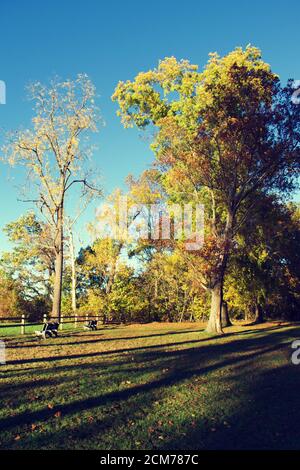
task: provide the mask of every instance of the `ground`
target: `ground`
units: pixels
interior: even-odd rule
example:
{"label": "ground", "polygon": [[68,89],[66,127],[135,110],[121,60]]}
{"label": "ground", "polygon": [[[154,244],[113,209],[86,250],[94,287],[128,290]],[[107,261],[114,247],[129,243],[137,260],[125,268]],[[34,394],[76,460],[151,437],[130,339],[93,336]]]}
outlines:
{"label": "ground", "polygon": [[197,323],[159,324],[103,327],[96,332],[64,330],[57,339],[39,340],[31,335],[5,337],[8,364],[0,366],[0,448],[5,449],[177,449],[183,450],[220,449],[263,449],[300,448],[300,366],[291,365],[291,341],[300,338],[300,324],[267,323],[260,326],[239,325],[228,328],[224,337],[210,337],[204,331],[204,325]]}

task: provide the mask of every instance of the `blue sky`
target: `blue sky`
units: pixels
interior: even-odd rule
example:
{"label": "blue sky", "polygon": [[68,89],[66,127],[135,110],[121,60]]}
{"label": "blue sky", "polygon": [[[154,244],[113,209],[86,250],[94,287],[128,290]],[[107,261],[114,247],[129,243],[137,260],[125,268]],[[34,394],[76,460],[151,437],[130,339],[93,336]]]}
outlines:
{"label": "blue sky", "polygon": [[[214,51],[225,54],[237,46],[245,46],[250,43],[262,48],[264,58],[280,76],[283,82],[290,78],[300,79],[299,45],[300,41],[300,2],[295,0],[288,2],[254,0],[247,2],[229,0],[225,1],[203,2],[194,0],[176,1],[103,1],[99,0],[71,1],[1,0],[0,13],[1,22],[0,33],[1,48],[0,63],[0,79],[7,83],[7,105],[0,105],[0,127],[7,130],[30,125],[31,105],[26,100],[25,85],[35,80],[46,81],[56,75],[66,78],[73,78],[78,73],[87,73],[95,84],[100,95],[99,105],[106,124],[95,139],[98,149],[94,155],[95,164],[101,171],[104,188],[108,192],[121,184],[128,173],[138,174],[152,162],[152,156],[148,144],[136,130],[124,130],[116,114],[116,106],[110,98],[118,81],[132,78],[140,71],[154,67],[159,59],[173,55],[179,59],[185,58],[203,67],[207,60],[208,53]],[[22,181],[22,173],[0,163],[0,229],[8,222],[15,219],[29,207],[25,204],[17,201],[18,195],[17,187]],[[84,238],[84,224],[94,218],[94,208],[90,207],[82,218],[80,232]],[[8,248],[5,238],[0,232],[0,250]]]}

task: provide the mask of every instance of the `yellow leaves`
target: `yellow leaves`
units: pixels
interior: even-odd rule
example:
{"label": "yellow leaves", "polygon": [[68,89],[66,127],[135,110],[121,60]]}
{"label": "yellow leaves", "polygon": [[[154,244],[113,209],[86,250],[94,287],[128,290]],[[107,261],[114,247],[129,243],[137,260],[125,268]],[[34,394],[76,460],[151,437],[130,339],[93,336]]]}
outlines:
{"label": "yellow leaves", "polygon": [[[176,57],[169,57],[159,62],[158,68],[144,72],[138,74],[132,82],[119,82],[119,83],[112,97],[112,101],[118,101],[119,107],[118,115],[122,117],[122,122],[125,127],[129,127],[135,124],[139,127],[143,127],[147,125],[151,122],[160,127],[160,123],[161,119],[168,115],[180,115],[184,101],[183,97],[190,97],[194,94],[200,75],[197,71],[198,67],[191,64],[186,60],[177,61]],[[169,100],[168,94],[176,92],[177,97],[172,96]],[[188,107],[187,111],[192,108]]]}
{"label": "yellow leaves", "polygon": [[254,46],[248,45],[244,51],[242,47],[237,47],[232,51],[224,57],[220,57],[216,52],[209,54],[210,60],[209,58],[207,69],[210,65],[217,66],[222,66],[226,68],[232,67],[232,65],[236,64],[239,66],[247,66],[247,68],[252,68],[253,65],[258,67],[263,70],[270,70],[270,65],[262,61],[262,57],[261,50]]}
{"label": "yellow leaves", "polygon": [[181,60],[179,61],[173,56],[170,57],[167,57],[159,62],[158,69],[156,70],[164,75],[164,76],[169,78],[175,80],[180,73],[182,72],[193,71],[197,71],[199,66],[191,64],[188,60]]}
{"label": "yellow leaves", "polygon": [[[222,58],[216,54],[212,54],[202,74],[203,86],[203,90],[197,90],[203,105],[205,104],[205,100],[209,100],[216,95],[222,94],[222,88],[238,95],[243,89],[246,93],[246,98],[250,99],[251,89],[253,94],[257,96],[257,99],[263,99],[267,101],[272,88],[272,84],[277,81],[277,76],[271,72],[269,64],[265,63],[262,59],[260,50],[252,46],[248,46],[244,51],[240,46]],[[214,104],[211,101],[209,105]]]}
{"label": "yellow leaves", "polygon": [[259,255],[257,259],[258,259],[259,263],[263,263],[268,259],[269,255],[268,250],[264,248]]}
{"label": "yellow leaves", "polygon": [[5,147],[5,151],[9,163],[19,162],[33,170],[37,178],[44,177],[49,178],[50,168],[60,171],[63,166],[71,168],[69,160],[73,161],[76,155],[77,160],[82,160],[83,156],[79,150],[79,133],[83,131],[97,131],[96,126],[98,111],[95,105],[95,88],[86,75],[78,75],[76,79],[62,82],[52,81],[48,87],[38,82],[30,86],[31,97],[35,104],[35,115],[32,120],[33,129],[14,134],[11,143]]}
{"label": "yellow leaves", "polygon": [[[168,57],[160,61],[157,68],[138,74],[133,81],[119,82],[117,87],[112,97],[113,101],[117,101],[119,105],[118,115],[121,116],[122,122],[125,127],[137,126],[144,127],[153,122],[160,130],[152,146],[156,153],[163,149],[161,135],[166,127],[170,130],[167,118],[173,119],[177,127],[186,130],[187,136],[194,137],[199,125],[199,114],[205,116],[206,110],[210,108],[217,108],[219,101],[225,100],[235,97],[244,101],[244,106],[247,106],[247,100],[253,99],[259,106],[259,100],[270,101],[273,85],[278,77],[270,71],[270,66],[261,59],[261,50],[250,45],[244,50],[240,46],[222,58],[216,53],[211,54],[207,65],[203,72],[199,74],[197,65],[190,64],[187,60],[178,61],[175,57]],[[234,102],[231,107],[234,111]]]}

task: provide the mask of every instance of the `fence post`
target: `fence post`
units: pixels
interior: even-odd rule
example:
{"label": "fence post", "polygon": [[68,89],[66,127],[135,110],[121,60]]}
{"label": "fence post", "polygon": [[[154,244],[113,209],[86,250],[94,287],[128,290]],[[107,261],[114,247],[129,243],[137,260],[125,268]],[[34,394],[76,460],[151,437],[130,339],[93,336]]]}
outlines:
{"label": "fence post", "polygon": [[60,330],[63,330],[63,325],[64,317],[62,313],[61,316],[59,327]]}
{"label": "fence post", "polygon": [[77,323],[78,317],[77,313],[75,313],[74,327],[77,328]]}
{"label": "fence post", "polygon": [[21,335],[24,335],[25,333],[25,316],[26,315],[22,314],[21,321]]}
{"label": "fence post", "polygon": [[44,324],[47,323],[47,316],[45,313],[43,316],[43,322]]}

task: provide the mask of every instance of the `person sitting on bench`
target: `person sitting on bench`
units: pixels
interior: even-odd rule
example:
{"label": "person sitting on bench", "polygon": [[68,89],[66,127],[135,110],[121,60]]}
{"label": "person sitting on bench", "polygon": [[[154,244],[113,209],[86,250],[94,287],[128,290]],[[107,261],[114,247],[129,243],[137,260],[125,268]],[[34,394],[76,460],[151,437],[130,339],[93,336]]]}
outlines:
{"label": "person sitting on bench", "polygon": [[35,331],[35,334],[38,336],[42,336],[43,339],[46,339],[48,337],[57,337],[58,335],[58,331],[59,323],[57,322],[48,322],[43,325],[42,331]]}
{"label": "person sitting on bench", "polygon": [[97,330],[97,320],[90,320],[90,322],[89,320],[85,326],[84,324],[84,329],[90,330],[94,331]]}

